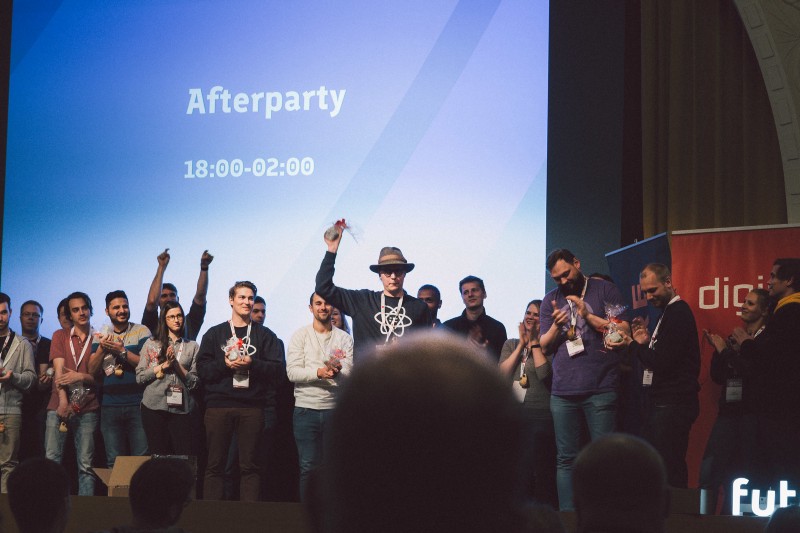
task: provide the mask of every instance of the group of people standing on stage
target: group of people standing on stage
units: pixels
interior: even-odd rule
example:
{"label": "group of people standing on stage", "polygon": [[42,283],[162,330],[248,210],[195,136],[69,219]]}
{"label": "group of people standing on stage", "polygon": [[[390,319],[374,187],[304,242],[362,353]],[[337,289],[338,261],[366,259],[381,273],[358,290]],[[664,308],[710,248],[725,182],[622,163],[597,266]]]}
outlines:
{"label": "group of people standing on stage", "polygon": [[[294,333],[287,346],[264,324],[265,304],[252,282],[238,281],[229,289],[230,320],[212,327],[196,342],[205,314],[210,254],[203,252],[196,293],[186,313],[174,285],[162,281],[170,257],[167,249],[160,256],[140,325],[131,322],[127,295],[121,289],[107,294],[104,307],[112,326],[99,332],[91,328],[92,303],[87,293],[73,292],[57,306],[61,327],[50,342],[38,334],[43,308],[35,301],[24,302],[20,310],[21,336],[10,330],[11,300],[0,292],[0,340],[2,344],[0,385],[0,479],[5,492],[7,477],[22,456],[43,455],[60,462],[65,441],[72,432],[77,455],[80,495],[94,494],[94,434],[99,426],[110,468],[118,455],[172,454],[205,456],[204,498],[221,500],[225,495],[225,475],[238,458],[241,500],[258,500],[262,495],[263,451],[269,447],[280,393],[293,383],[293,430],[299,461],[301,496],[307,496],[314,471],[324,463],[326,434],[342,381],[360,361],[413,330],[444,329],[462,335],[494,357],[520,403],[525,421],[527,490],[531,498],[572,510],[572,466],[583,445],[618,429],[621,369],[640,364],[639,382],[644,400],[642,434],[664,459],[670,486],[687,486],[686,453],[690,429],[698,415],[700,351],[696,324],[690,307],[677,295],[668,266],[650,263],[641,270],[640,287],[650,303],[663,311],[652,332],[640,318],[631,320],[614,283],[582,274],[580,260],[566,248],[552,251],[545,266],[557,287],[526,307],[517,339],[508,339],[504,325],[486,314],[484,280],[468,275],[458,285],[465,307],[463,314],[443,323],[437,319],[442,297],[434,285],[422,285],[415,298],[404,290],[405,277],[414,267],[397,247],[384,247],[370,269],[379,276],[383,290],[349,290],[335,286],[333,278],[341,234],[325,234],[326,249],[309,302],[312,322]],[[741,311],[746,328],[736,329],[728,343],[714,333],[705,334],[716,350],[711,376],[724,387],[719,421],[709,445],[709,462],[703,466],[708,483],[721,481],[720,455],[730,453],[729,436],[757,434],[760,445],[780,435],[761,465],[795,463],[800,435],[793,406],[800,393],[796,378],[800,357],[791,329],[800,325],[800,259],[776,260],[767,293],[752,291]],[[800,468],[779,464],[800,480]],[[778,302],[769,321],[766,302]],[[352,318],[352,337],[345,315]]]}
{"label": "group of people standing on stage", "polygon": [[[529,436],[531,495],[540,500],[552,501],[552,471],[555,464],[558,503],[561,509],[573,509],[572,466],[582,446],[610,432],[630,430],[620,423],[620,409],[640,409],[641,425],[637,432],[658,451],[666,467],[667,481],[672,487],[688,487],[686,456],[690,431],[699,414],[700,341],[691,306],[680,298],[667,265],[653,263],[644,266],[640,274],[640,289],[661,315],[653,327],[640,318],[629,319],[618,290],[610,281],[582,274],[579,261],[569,250],[554,250],[547,259],[547,269],[558,287],[539,300],[530,301],[519,329],[519,340],[509,340],[503,350],[499,367],[514,379],[514,389],[523,404]],[[755,289],[748,294],[741,308],[742,328],[736,328],[727,340],[705,330],[706,339],[715,347],[710,376],[722,387],[719,415],[703,458],[700,483],[708,492],[708,511],[715,513],[719,488],[729,489],[735,476],[749,476],[761,489],[776,488],[780,479],[800,485],[800,418],[795,407],[800,399],[800,347],[794,333],[800,325],[800,258],[779,258],[774,261],[767,290]],[[620,386],[633,381],[638,390]]]}
{"label": "group of people standing on stage", "polygon": [[[658,451],[665,465],[669,486],[687,488],[688,481],[686,458],[690,431],[699,414],[700,340],[691,307],[680,298],[667,265],[652,263],[641,268],[640,289],[661,315],[654,326],[637,317],[631,321],[616,287],[610,281],[582,274],[579,261],[569,250],[554,250],[547,259],[547,269],[558,287],[539,300],[530,301],[519,329],[519,340],[509,340],[503,350],[499,367],[514,379],[514,389],[523,404],[529,436],[531,495],[542,501],[552,501],[552,471],[555,464],[558,503],[561,509],[573,509],[572,468],[579,451],[587,443],[613,431],[631,430],[621,422],[620,409],[640,409],[641,426],[636,431]],[[715,513],[719,488],[728,493],[736,476],[749,476],[761,489],[777,488],[779,480],[789,480],[790,485],[800,486],[800,418],[795,407],[800,399],[800,347],[795,332],[800,326],[800,258],[779,258],[773,264],[767,290],[755,289],[748,294],[740,310],[744,327],[736,328],[727,340],[705,330],[706,339],[715,348],[710,377],[722,387],[719,416],[708,443],[701,469],[700,485],[708,492],[708,512]],[[638,391],[622,385],[634,383]]]}
{"label": "group of people standing on stage", "polygon": [[[705,338],[716,349],[711,362],[710,377],[721,387],[718,416],[709,438],[701,466],[700,487],[708,493],[707,504],[712,511],[716,508],[720,486],[730,497],[732,481],[738,477],[748,478],[752,488],[777,490],[781,481],[786,481],[792,490],[800,486],[800,416],[797,407],[800,403],[800,343],[796,337],[800,323],[800,258],[778,258],[773,263],[768,282],[768,290],[754,289],[747,294],[740,313],[742,326],[735,328],[726,339],[716,333],[704,330]],[[724,499],[723,511],[731,511],[731,497]]]}
{"label": "group of people standing on stage", "polygon": [[[611,280],[583,274],[579,259],[567,249],[556,249],[547,256],[546,268],[557,287],[540,299],[527,304],[517,339],[507,339],[504,326],[486,314],[484,281],[472,275],[461,280],[459,287],[465,307],[463,314],[443,323],[436,318],[442,301],[437,287],[423,284],[416,296],[428,305],[432,325],[460,333],[496,357],[501,371],[509,378],[526,420],[526,464],[529,496],[565,510],[573,509],[571,466],[584,444],[616,430],[627,430],[620,422],[622,409],[637,410],[642,426],[636,431],[658,451],[665,463],[668,484],[678,488],[688,486],[687,452],[690,431],[699,414],[700,343],[696,322],[690,306],[678,295],[669,267],[655,262],[642,267],[639,287],[649,303],[662,312],[655,326],[629,315],[618,289]],[[764,319],[757,327],[735,330],[728,344],[709,333],[716,350],[724,350],[726,372],[735,377],[745,375],[745,398],[763,398],[756,409],[758,454],[739,454],[750,461],[741,472],[758,472],[764,483],[775,485],[778,476],[800,480],[799,456],[788,451],[800,445],[800,430],[781,433],[779,428],[794,415],[795,396],[800,396],[794,365],[800,365],[800,349],[786,324],[800,325],[800,258],[776,259],[772,269],[767,293],[751,292],[744,303],[742,320],[759,313]],[[355,352],[378,349],[394,337],[401,337],[407,327],[428,327],[428,320],[403,288],[404,276],[415,267],[395,248],[383,248],[378,264],[370,268],[381,276],[384,292],[350,291],[335,287],[332,280],[340,239],[326,239],[328,250],[317,276],[317,293],[355,319]],[[725,381],[722,395],[732,404],[742,397],[742,378]],[[714,475],[721,485],[720,470],[730,477],[732,464],[719,457],[713,462]],[[721,437],[712,437],[706,457],[712,456]],[[775,306],[771,326],[766,324],[768,302]],[[635,382],[636,391],[623,388],[623,382]],[[727,439],[727,451],[737,440]],[[775,386],[771,395],[763,388]]]}

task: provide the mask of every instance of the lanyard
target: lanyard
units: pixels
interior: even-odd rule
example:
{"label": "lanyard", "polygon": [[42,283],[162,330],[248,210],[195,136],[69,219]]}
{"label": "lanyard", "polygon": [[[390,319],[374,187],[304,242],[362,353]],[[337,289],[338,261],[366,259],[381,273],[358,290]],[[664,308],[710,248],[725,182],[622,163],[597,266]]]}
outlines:
{"label": "lanyard", "polygon": [[76,359],[76,355],[74,345],[72,338],[75,334],[75,327],[73,326],[70,331],[70,336],[69,340],[70,348],[73,360],[75,364],[75,369],[77,370],[83,359],[90,343],[92,332],[91,326],[89,333],[88,333],[84,342],[83,348],[78,359]]}
{"label": "lanyard", "polygon": [[8,352],[8,346],[13,336],[13,332],[9,329],[8,336],[7,334],[3,343],[2,349],[0,351],[0,359],[2,359],[2,367],[5,367],[6,363],[6,359]]}
{"label": "lanyard", "polygon": [[[381,325],[380,333],[386,335],[385,343],[387,343],[393,334],[397,337],[401,337],[404,332],[404,328],[398,333],[395,331],[398,325],[400,325],[400,312],[402,308],[404,297],[404,293],[399,299],[397,306],[388,313],[386,311],[386,297],[385,293],[381,293],[380,321]],[[389,320],[394,316],[395,320]]]}
{"label": "lanyard", "polygon": [[329,333],[329,337],[327,343],[328,348],[326,348],[320,340],[320,337],[316,330],[314,330],[312,325],[312,333],[321,351],[323,360],[328,356],[328,349],[332,340],[333,335],[331,330]]}
{"label": "lanyard", "polygon": [[41,335],[37,335],[37,339],[33,340],[28,339],[31,344],[33,348],[34,354],[35,354],[38,348],[38,345],[41,339]]}
{"label": "lanyard", "polygon": [[[179,337],[175,342],[170,339],[168,339],[169,344],[174,348],[175,344],[180,343],[180,347],[178,352],[175,356],[175,361],[176,359],[178,365],[181,365],[180,359],[184,346],[183,339]],[[171,383],[173,386],[178,384],[178,379],[177,372],[173,371],[171,377]]]}
{"label": "lanyard", "polygon": [[669,302],[662,313],[659,319],[655,328],[648,347],[651,349],[654,347],[661,323],[662,323],[663,317],[666,312],[667,308],[672,304],[680,300],[681,299],[679,295],[675,295]]}
{"label": "lanyard", "polygon": [[182,338],[178,338],[175,342],[170,339],[169,343],[174,347],[176,344],[180,343],[180,347],[176,355],[175,354],[175,358],[178,362],[180,365],[180,359],[182,352],[184,348],[184,343]]}
{"label": "lanyard", "polygon": [[[573,331],[577,323],[577,310],[574,309],[574,305],[571,300],[567,299],[567,303],[569,307],[570,311],[570,323]],[[584,285],[580,297],[581,300],[583,300],[588,286],[588,277],[586,277]]]}
{"label": "lanyard", "polygon": [[523,358],[521,363],[520,372],[520,377],[522,378],[525,374],[525,368],[529,355],[529,350],[527,346],[523,349]]}
{"label": "lanyard", "polygon": [[183,341],[183,339],[180,339],[180,348],[177,354],[176,355],[176,359],[180,365],[180,360],[185,344]]}
{"label": "lanyard", "polygon": [[[256,351],[255,347],[250,344],[250,337],[252,325],[252,321],[248,322],[246,333],[243,338],[239,339],[232,324],[232,321],[229,321],[230,328],[232,335],[231,339],[229,341],[228,346],[231,350],[235,350],[241,358],[254,355]],[[228,352],[226,347],[226,355]]]}
{"label": "lanyard", "polygon": [[[250,334],[251,333],[252,321],[248,323],[248,324],[245,337],[242,338],[242,340],[249,344]],[[229,321],[229,324],[232,335],[232,337],[236,337],[238,338],[233,325],[232,326],[232,321]]]}

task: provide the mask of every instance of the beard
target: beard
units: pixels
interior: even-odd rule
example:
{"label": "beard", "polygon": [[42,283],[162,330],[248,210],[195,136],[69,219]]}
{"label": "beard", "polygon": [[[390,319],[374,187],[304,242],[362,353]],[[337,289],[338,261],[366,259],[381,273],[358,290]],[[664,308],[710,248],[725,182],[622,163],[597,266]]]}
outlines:
{"label": "beard", "polygon": [[580,272],[578,272],[578,275],[575,280],[569,280],[561,286],[563,291],[567,295],[571,295],[580,296],[586,282],[585,276]]}
{"label": "beard", "polygon": [[129,314],[128,318],[123,321],[118,317],[110,318],[110,321],[115,330],[122,330],[128,327],[129,321]]}

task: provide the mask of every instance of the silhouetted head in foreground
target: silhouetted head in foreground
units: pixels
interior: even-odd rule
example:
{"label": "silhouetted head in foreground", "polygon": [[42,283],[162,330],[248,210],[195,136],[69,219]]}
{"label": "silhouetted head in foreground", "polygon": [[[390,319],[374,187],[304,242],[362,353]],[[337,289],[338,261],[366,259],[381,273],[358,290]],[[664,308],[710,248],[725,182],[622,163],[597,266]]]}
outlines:
{"label": "silhouetted head in foreground", "polygon": [[800,531],[800,507],[794,506],[779,508],[774,511],[766,527],[765,533],[795,533]]}
{"label": "silhouetted head in foreground", "polygon": [[130,482],[129,500],[133,517],[133,527],[141,529],[153,529],[170,527],[177,523],[185,506],[189,503],[195,480],[193,472],[187,461],[177,458],[161,457],[151,459],[142,464],[135,472]]}
{"label": "silhouetted head in foreground", "polygon": [[32,458],[23,462],[8,476],[8,493],[9,505],[21,533],[60,533],[66,529],[70,511],[69,481],[66,471],[60,464],[46,458]]}
{"label": "silhouetted head in foreground", "polygon": [[612,434],[594,441],[581,452],[575,461],[573,473],[573,496],[578,523],[578,532],[662,532],[669,507],[669,495],[664,464],[659,454],[650,444],[634,436],[622,434]]}
{"label": "silhouetted head in foreground", "polygon": [[386,532],[481,531],[508,530],[514,511],[518,508],[521,423],[518,410],[507,383],[483,354],[463,341],[444,334],[427,333],[414,338],[405,338],[355,369],[343,389],[333,416],[330,445],[323,483],[323,509],[326,531],[341,532],[381,531]]}

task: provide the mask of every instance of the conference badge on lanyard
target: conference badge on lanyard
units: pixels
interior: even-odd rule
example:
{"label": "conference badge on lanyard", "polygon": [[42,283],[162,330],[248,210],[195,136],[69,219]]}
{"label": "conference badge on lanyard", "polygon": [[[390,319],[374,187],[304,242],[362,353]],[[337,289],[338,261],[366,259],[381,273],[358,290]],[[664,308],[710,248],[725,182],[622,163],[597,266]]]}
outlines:
{"label": "conference badge on lanyard", "polygon": [[179,408],[183,408],[183,388],[177,384],[173,384],[167,387],[166,394],[166,402],[169,407]]}
{"label": "conference badge on lanyard", "polygon": [[[568,354],[571,358],[584,352],[585,349],[583,341],[577,328],[577,322],[578,312],[571,300],[566,300],[570,310],[570,326],[567,332],[567,340],[566,345],[568,352]],[[588,279],[587,277],[581,295],[581,301],[585,296],[586,290],[588,286]]]}

